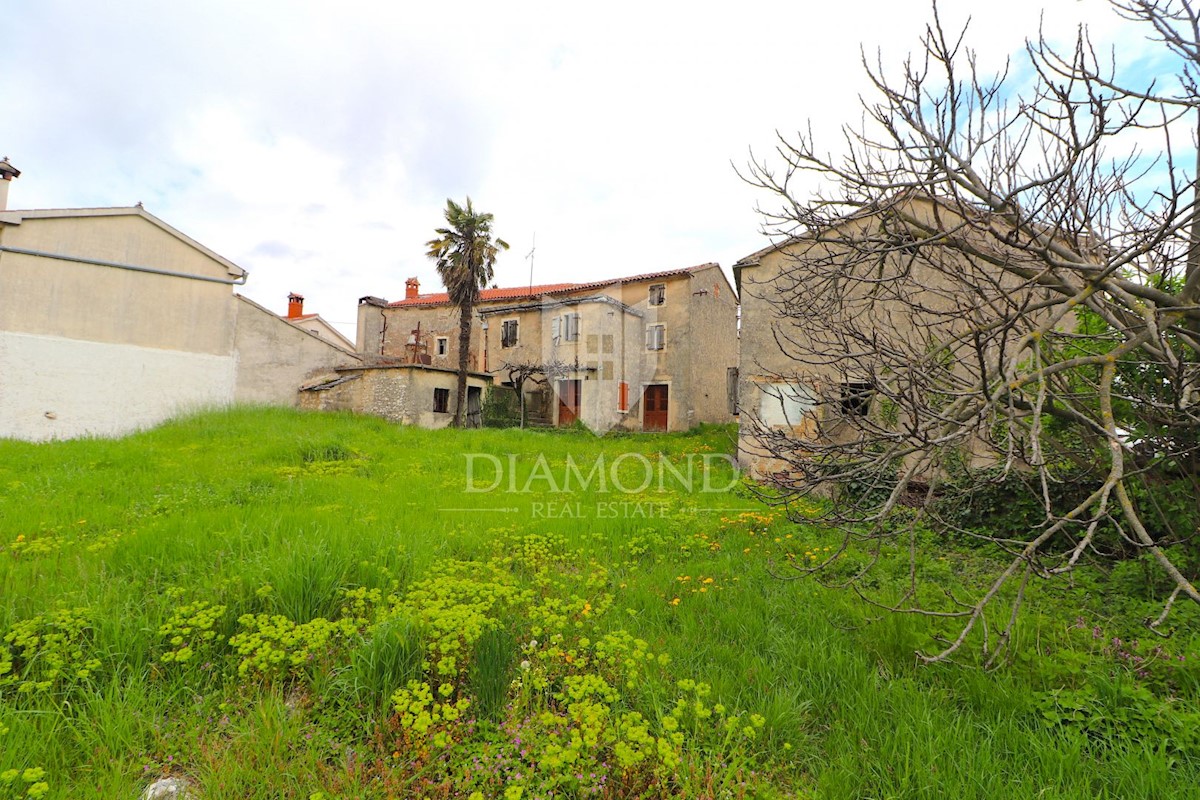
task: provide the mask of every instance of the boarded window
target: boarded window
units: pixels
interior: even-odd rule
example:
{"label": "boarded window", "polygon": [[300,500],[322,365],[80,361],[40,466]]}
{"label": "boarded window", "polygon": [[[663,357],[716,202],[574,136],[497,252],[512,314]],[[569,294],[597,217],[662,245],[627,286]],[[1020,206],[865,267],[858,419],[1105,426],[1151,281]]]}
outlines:
{"label": "boarded window", "polygon": [[621,381],[618,386],[618,410],[624,412],[629,410],[629,385],[626,381]]}
{"label": "boarded window", "polygon": [[602,341],[601,345],[603,354],[612,354],[614,351],[614,336],[611,334],[604,334],[602,337]]}
{"label": "boarded window", "polygon": [[815,404],[814,396],[801,384],[787,383],[760,384],[761,393],[759,415],[762,424],[771,427],[783,426],[792,427],[800,425],[806,415],[811,414]]}
{"label": "boarded window", "polygon": [[599,347],[599,337],[595,334],[591,334],[586,337],[586,349],[588,354],[594,354],[598,353]]}
{"label": "boarded window", "polygon": [[731,367],[727,369],[727,391],[728,407],[730,415],[735,415],[739,413],[738,406],[738,376],[739,372],[737,367]]}
{"label": "boarded window", "polygon": [[516,346],[518,339],[518,320],[507,320],[502,322],[501,341],[501,345],[504,349]]}
{"label": "boarded window", "polygon": [[665,329],[663,325],[652,325],[647,327],[646,332],[646,350],[663,350],[665,345]]}
{"label": "boarded window", "polygon": [[449,403],[450,390],[446,388],[435,388],[433,396],[433,411],[436,413],[449,413],[448,405]]}
{"label": "boarded window", "polygon": [[612,360],[606,360],[601,363],[601,379],[608,381],[613,380],[614,376],[614,366]]}
{"label": "boarded window", "polygon": [[656,284],[649,287],[649,305],[654,306],[660,306],[664,304],[665,300],[665,284]]}

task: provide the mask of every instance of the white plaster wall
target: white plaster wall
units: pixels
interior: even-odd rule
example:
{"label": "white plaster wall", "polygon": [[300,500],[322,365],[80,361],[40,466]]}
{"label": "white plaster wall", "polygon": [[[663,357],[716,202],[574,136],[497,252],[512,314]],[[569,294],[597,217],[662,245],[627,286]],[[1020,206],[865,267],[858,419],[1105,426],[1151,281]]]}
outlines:
{"label": "white plaster wall", "polygon": [[234,357],[77,340],[41,335],[0,331],[0,437],[37,441],[90,435],[114,436],[155,425],[171,417],[204,408],[230,405],[234,396],[236,369]]}
{"label": "white plaster wall", "polygon": [[239,295],[235,298],[236,313],[235,352],[237,360],[235,400],[241,403],[293,406],[298,404],[297,391],[312,375],[326,372],[335,366],[359,363],[357,356],[289,323],[253,302]]}

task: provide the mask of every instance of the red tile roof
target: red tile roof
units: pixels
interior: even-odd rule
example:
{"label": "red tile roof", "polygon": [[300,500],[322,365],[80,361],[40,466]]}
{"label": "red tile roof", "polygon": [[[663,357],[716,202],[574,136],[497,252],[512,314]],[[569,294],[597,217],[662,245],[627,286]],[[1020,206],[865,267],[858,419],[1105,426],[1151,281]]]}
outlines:
{"label": "red tile roof", "polygon": [[[480,293],[480,302],[516,300],[594,289],[610,285],[678,276],[717,266],[714,261],[696,266],[583,283],[563,283],[516,287],[500,287],[483,289]],[[423,294],[415,298],[396,301],[388,303],[388,307],[414,307],[444,305],[451,303],[447,292]]]}

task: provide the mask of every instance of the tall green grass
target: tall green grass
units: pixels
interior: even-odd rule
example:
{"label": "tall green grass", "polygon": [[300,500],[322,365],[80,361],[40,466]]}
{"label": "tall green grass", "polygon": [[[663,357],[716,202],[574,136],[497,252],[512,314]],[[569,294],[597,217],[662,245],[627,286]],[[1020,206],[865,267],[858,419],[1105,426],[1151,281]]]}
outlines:
{"label": "tall green grass", "polygon": [[[652,487],[634,498],[589,492],[467,493],[464,453],[519,457],[522,484],[538,455],[559,469],[566,460],[639,453],[653,459],[729,451],[734,431],[712,427],[684,435],[597,437],[582,431],[427,431],[354,416],[243,408],[184,420],[124,439],[30,444],[0,441],[0,632],[60,608],[89,610],[85,649],[102,663],[93,673],[38,694],[0,688],[0,770],[44,767],[52,798],[132,797],[160,774],[183,774],[198,782],[207,797],[405,796],[403,787],[359,766],[365,759],[388,763],[389,695],[421,675],[428,631],[404,615],[347,639],[298,681],[235,675],[226,644],[243,614],[279,615],[297,623],[340,615],[348,588],[402,593],[440,563],[483,561],[523,534],[539,533],[560,542],[552,570],[572,576],[589,560],[606,566],[613,605],[596,627],[628,629],[671,658],[670,671],[711,683],[714,701],[763,714],[767,722],[750,766],[777,795],[843,798],[1155,798],[1200,796],[1197,751],[1170,747],[1150,733],[1103,743],[1071,726],[1047,726],[1035,698],[1055,688],[1079,689],[1127,672],[1072,627],[1078,615],[1113,632],[1122,621],[1102,617],[1102,595],[1032,595],[1035,612],[1019,634],[1011,665],[990,673],[971,664],[918,667],[912,653],[938,631],[920,619],[892,617],[810,581],[782,581],[768,567],[791,542],[828,545],[829,534],[775,520],[765,535],[730,519],[767,510],[743,492],[704,494]],[[481,722],[502,720],[528,635],[526,620],[510,619],[478,639],[470,656],[469,681]],[[162,661],[161,627],[181,605],[199,600],[227,605],[212,652],[179,670]],[[672,703],[671,686],[648,681],[629,690],[632,701],[650,717]],[[596,503],[616,500],[663,504],[663,516],[597,516]],[[715,762],[679,779],[692,796],[710,796],[723,781]],[[1195,674],[1180,672],[1175,689],[1155,687],[1183,711],[1197,711]],[[1195,659],[1195,615],[1185,610],[1174,651]],[[514,579],[538,588],[537,556],[524,556],[512,565]],[[585,516],[549,516],[548,503],[579,503]],[[964,564],[985,564],[986,554],[963,552]]]}

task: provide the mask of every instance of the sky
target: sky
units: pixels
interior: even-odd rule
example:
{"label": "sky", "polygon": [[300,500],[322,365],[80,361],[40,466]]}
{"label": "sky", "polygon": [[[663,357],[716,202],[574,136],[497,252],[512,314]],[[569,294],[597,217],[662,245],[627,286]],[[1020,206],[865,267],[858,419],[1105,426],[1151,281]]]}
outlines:
{"label": "sky", "polygon": [[[282,0],[139,1],[5,0],[0,66],[0,150],[23,174],[10,186],[10,209],[143,205],[150,212],[251,273],[241,293],[282,314],[290,291],[306,296],[306,306],[352,336],[358,297],[399,299],[407,277],[419,277],[422,292],[442,289],[423,245],[442,224],[446,198],[471,198],[477,209],[495,214],[494,231],[512,246],[495,265],[498,285],[541,283],[594,280],[715,262],[725,267],[767,244],[758,206],[775,207],[773,198],[739,178],[752,152],[768,160],[777,138],[811,126],[818,142],[836,153],[840,126],[858,122],[867,85],[860,54],[897,69],[930,18],[929,0],[666,3],[475,2],[437,3]],[[1042,24],[1051,40],[1071,41],[1080,22],[1088,24],[1095,40],[1135,63],[1147,50],[1141,30],[1119,20],[1104,0],[942,0],[943,24],[956,29],[971,18],[969,38],[985,68],[999,69]]]}

